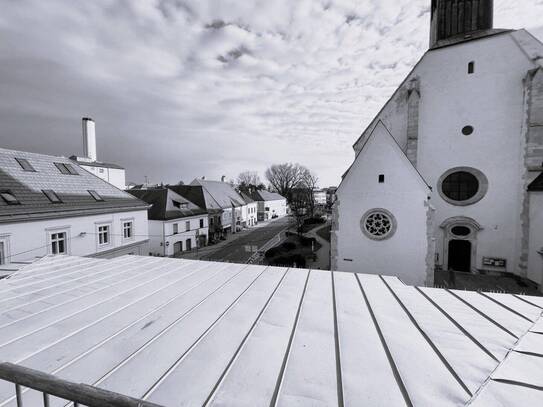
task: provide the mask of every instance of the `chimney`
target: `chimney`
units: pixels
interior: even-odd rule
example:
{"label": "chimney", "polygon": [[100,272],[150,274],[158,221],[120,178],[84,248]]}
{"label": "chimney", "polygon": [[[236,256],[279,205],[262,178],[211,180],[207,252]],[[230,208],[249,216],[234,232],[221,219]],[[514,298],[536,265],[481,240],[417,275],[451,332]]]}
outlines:
{"label": "chimney", "polygon": [[221,178],[221,182],[225,182],[226,178],[226,177],[224,174]]}
{"label": "chimney", "polygon": [[430,48],[438,46],[440,41],[457,36],[470,37],[473,32],[481,30],[485,30],[493,28],[493,0],[431,0],[431,7]]}
{"label": "chimney", "polygon": [[97,160],[96,146],[95,123],[91,118],[86,117],[82,119],[83,140],[84,156],[88,158],[93,161]]}

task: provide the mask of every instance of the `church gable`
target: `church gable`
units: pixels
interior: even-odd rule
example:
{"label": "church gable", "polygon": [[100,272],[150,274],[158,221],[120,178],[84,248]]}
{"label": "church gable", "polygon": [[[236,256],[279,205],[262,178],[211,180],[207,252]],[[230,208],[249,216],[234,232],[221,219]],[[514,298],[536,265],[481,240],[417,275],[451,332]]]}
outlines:
{"label": "church gable", "polygon": [[419,191],[426,195],[430,189],[428,185],[414,167],[394,138],[390,133],[382,121],[379,120],[366,140],[345,178],[339,188],[338,194],[342,188],[349,189],[348,184],[352,182],[361,183],[367,191],[377,184],[382,184],[393,185],[398,188],[404,188],[408,186],[411,190],[414,186]]}

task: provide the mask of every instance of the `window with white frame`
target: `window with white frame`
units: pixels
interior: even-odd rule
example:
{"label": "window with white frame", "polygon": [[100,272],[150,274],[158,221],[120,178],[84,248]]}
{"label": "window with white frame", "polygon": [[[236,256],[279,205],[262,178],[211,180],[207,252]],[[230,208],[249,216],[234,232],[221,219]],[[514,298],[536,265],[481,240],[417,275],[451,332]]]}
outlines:
{"label": "window with white frame", "polygon": [[57,255],[58,254],[67,254],[67,236],[66,232],[56,232],[50,234],[50,242],[51,254]]}
{"label": "window with white frame", "polygon": [[190,221],[186,221],[185,224],[185,229],[186,231],[190,231]]}
{"label": "window with white frame", "polygon": [[173,233],[174,235],[179,233],[178,226],[177,222],[176,224],[175,222],[173,225]]}
{"label": "window with white frame", "polygon": [[134,232],[133,221],[131,220],[127,220],[122,222],[123,235],[123,239],[128,240],[133,238],[134,236]]}
{"label": "window with white frame", "polygon": [[98,228],[98,243],[101,247],[102,246],[110,244],[110,237],[111,239],[110,232],[110,225],[99,225]]}

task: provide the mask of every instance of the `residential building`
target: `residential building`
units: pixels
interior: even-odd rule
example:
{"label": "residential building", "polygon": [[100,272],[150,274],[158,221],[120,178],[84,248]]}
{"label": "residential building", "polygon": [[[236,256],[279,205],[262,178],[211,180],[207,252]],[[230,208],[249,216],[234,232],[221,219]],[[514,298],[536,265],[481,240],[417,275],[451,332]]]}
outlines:
{"label": "residential building", "polygon": [[243,212],[242,216],[246,221],[246,226],[249,227],[255,226],[258,222],[258,203],[254,200],[248,195],[242,192],[240,194],[244,200],[247,206],[242,207],[242,212]]}
{"label": "residential building", "polygon": [[277,218],[287,216],[287,202],[286,198],[275,192],[271,192],[264,190],[259,190],[254,192],[253,199],[257,200],[258,206],[258,221],[265,221]]}
{"label": "residential building", "polygon": [[[354,145],[355,158],[337,190],[332,233],[332,268],[347,271],[361,271],[378,274],[392,272],[411,284],[433,284],[433,268],[463,272],[511,273],[543,285],[543,231],[540,183],[543,161],[543,44],[525,30],[493,29],[492,24],[492,1],[465,0],[463,9],[450,0],[432,0],[430,47]],[[478,13],[464,13],[463,10],[479,10]]]}
{"label": "residential building", "polygon": [[314,204],[316,205],[325,206],[327,201],[327,193],[325,189],[315,189],[313,192],[313,196]]}
{"label": "residential building", "polygon": [[5,149],[0,149],[0,261],[4,263],[28,261],[49,254],[59,254],[102,257],[114,257],[125,254],[147,254],[148,241],[147,204],[86,171],[67,158]]}
{"label": "residential building", "polygon": [[183,197],[197,205],[199,207],[207,211],[208,219],[208,243],[213,243],[218,241],[223,235],[223,230],[221,222],[223,210],[216,205],[207,205],[203,188],[201,185],[167,185],[165,186]]}
{"label": "residential building", "polygon": [[222,229],[222,233],[236,233],[238,230],[247,225],[247,219],[242,216],[246,213],[246,203],[241,195],[229,183],[225,182],[223,177],[223,181],[214,181],[202,179],[196,179],[192,181],[191,185],[201,186],[204,194],[206,208],[212,208],[216,210],[221,210],[221,219],[220,224]]}
{"label": "residential building", "polygon": [[[134,256],[113,260],[47,257],[22,268],[17,276],[0,280],[2,337],[0,353],[0,378],[0,405],[15,406],[18,393],[26,406],[43,406],[45,388],[53,405],[82,404],[93,394],[93,405],[157,406],[338,406],[535,407],[543,405],[542,377],[543,349],[542,321],[543,297],[534,296],[476,292],[405,286],[398,278],[355,273]],[[19,389],[8,381],[21,380]],[[41,392],[31,389],[41,385]]]}
{"label": "residential building", "polygon": [[118,188],[124,190],[126,187],[125,169],[122,167],[116,164],[102,162],[97,160],[96,136],[95,129],[95,122],[90,118],[87,117],[82,119],[83,139],[83,145],[84,157],[74,156],[69,157],[81,167]]}
{"label": "residential building", "polygon": [[195,249],[206,246],[208,233],[208,220],[207,211],[168,188],[164,187],[156,189],[133,189],[127,190],[130,194],[151,205],[148,214],[149,224],[150,254],[161,256],[174,256],[178,253]]}

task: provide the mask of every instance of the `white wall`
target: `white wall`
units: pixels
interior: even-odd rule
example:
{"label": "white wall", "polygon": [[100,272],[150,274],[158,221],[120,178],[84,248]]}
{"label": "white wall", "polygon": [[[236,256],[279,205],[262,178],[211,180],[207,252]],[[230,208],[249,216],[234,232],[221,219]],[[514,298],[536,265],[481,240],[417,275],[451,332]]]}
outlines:
{"label": "white wall", "polygon": [[270,220],[275,213],[279,217],[286,216],[287,212],[286,207],[287,209],[286,199],[280,199],[282,200],[264,201],[264,210],[267,215],[267,219]]}
{"label": "white wall", "polygon": [[[426,282],[426,260],[428,245],[426,229],[427,213],[426,201],[428,189],[405,157],[400,156],[401,152],[389,135],[379,134],[370,138],[358,159],[353,165],[337,192],[339,215],[334,221],[334,236],[336,252],[332,254],[332,266],[335,270],[373,274],[393,275],[398,277],[407,284],[422,285]],[[396,232],[385,240],[372,240],[363,233],[360,223],[367,211],[376,208],[386,209],[395,217],[397,224]],[[379,174],[385,174],[385,183],[378,183]]]}
{"label": "white wall", "polygon": [[126,189],[126,183],[125,170],[123,169],[112,168],[98,167],[83,165],[80,162],[79,165],[88,171],[118,188],[123,190]]}
{"label": "white wall", "polygon": [[252,202],[242,207],[242,218],[245,223],[246,223],[246,227],[251,227],[257,224],[257,204],[256,202]]}
{"label": "white wall", "polygon": [[[109,253],[114,250],[134,245],[143,244],[143,249],[136,248],[127,251],[136,254],[147,255],[146,250],[148,235],[147,209],[141,210],[108,214],[26,222],[0,224],[0,239],[6,243],[11,261],[15,262],[22,261],[30,261],[38,257],[50,254],[49,234],[56,232],[66,232],[68,240],[68,254],[76,256],[102,255],[108,257],[127,253]],[[111,240],[108,245],[99,246],[97,231],[99,225],[110,225]],[[123,239],[122,220],[133,220],[133,238],[127,240]]]}
{"label": "white wall", "polygon": [[[197,215],[197,216],[182,218],[166,221],[149,220],[150,247],[150,252],[155,255],[166,256],[170,256],[174,255],[175,242],[182,242],[182,250],[187,251],[186,242],[187,238],[191,240],[191,248],[194,249],[197,247],[198,236],[206,236],[206,243],[208,239],[208,218],[207,214]],[[178,224],[178,233],[174,235],[174,224]],[[186,231],[186,222],[190,222],[190,228]],[[200,227],[200,220],[203,220],[203,227]]]}

